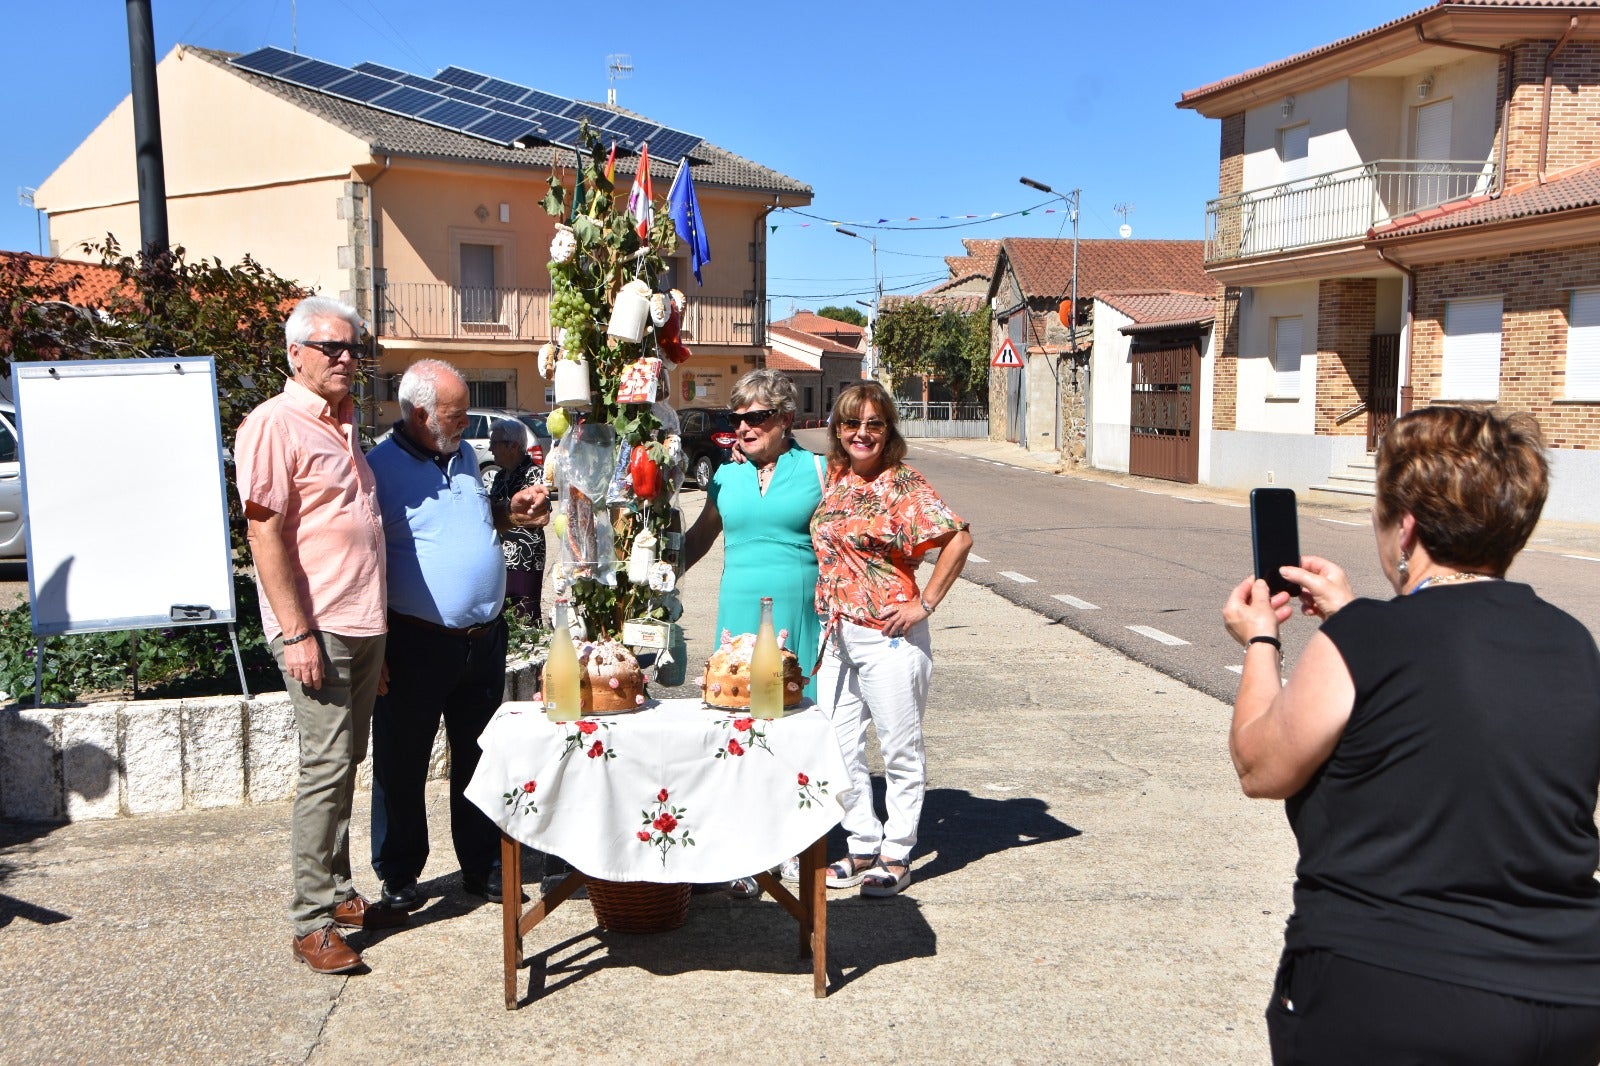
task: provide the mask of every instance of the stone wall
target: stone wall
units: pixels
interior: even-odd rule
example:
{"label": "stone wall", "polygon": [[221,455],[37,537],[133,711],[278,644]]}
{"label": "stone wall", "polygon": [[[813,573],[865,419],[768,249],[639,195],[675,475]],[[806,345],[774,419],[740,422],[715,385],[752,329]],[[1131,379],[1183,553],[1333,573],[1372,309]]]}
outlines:
{"label": "stone wall", "polygon": [[1365,435],[1367,423],[1365,418],[1351,418],[1341,425],[1335,423],[1338,416],[1362,402],[1369,393],[1371,338],[1375,330],[1377,281],[1373,278],[1344,277],[1321,280],[1318,295],[1315,433],[1321,435]]}

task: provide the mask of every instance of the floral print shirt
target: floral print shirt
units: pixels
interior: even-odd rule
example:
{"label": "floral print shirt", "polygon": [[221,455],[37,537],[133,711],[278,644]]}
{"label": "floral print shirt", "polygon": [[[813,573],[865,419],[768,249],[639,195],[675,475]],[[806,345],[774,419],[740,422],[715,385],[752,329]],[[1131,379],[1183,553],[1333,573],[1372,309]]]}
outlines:
{"label": "floral print shirt", "polygon": [[950,509],[920,473],[902,462],[867,481],[847,469],[830,473],[830,483],[812,520],[813,544],[818,556],[817,613],[830,620],[841,617],[868,628],[882,629],[881,615],[889,606],[921,598],[914,571],[935,540],[969,525]]}

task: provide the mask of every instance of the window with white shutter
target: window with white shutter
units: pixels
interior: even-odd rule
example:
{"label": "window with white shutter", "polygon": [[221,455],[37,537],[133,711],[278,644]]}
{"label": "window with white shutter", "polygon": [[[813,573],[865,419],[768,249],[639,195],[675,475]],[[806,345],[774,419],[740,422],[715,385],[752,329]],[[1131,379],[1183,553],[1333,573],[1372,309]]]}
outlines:
{"label": "window with white shutter", "polygon": [[1501,351],[1502,297],[1494,297],[1446,301],[1445,312],[1441,399],[1468,400],[1498,400],[1499,394]]}
{"label": "window with white shutter", "polygon": [[1274,398],[1298,398],[1300,394],[1300,375],[1303,341],[1302,316],[1272,318],[1274,378],[1272,394]]}
{"label": "window with white shutter", "polygon": [[1577,400],[1600,400],[1600,288],[1573,291],[1569,310],[1567,346],[1565,398]]}

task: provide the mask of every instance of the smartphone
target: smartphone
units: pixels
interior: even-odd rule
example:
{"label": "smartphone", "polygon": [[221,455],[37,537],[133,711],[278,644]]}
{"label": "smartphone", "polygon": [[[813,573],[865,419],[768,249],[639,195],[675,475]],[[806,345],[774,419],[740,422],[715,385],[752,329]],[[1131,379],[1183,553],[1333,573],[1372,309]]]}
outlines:
{"label": "smartphone", "polygon": [[1250,495],[1253,557],[1255,575],[1265,581],[1273,594],[1286,591],[1292,596],[1299,596],[1300,587],[1281,576],[1279,568],[1285,565],[1299,566],[1301,562],[1297,525],[1296,496],[1291,488],[1254,488]]}

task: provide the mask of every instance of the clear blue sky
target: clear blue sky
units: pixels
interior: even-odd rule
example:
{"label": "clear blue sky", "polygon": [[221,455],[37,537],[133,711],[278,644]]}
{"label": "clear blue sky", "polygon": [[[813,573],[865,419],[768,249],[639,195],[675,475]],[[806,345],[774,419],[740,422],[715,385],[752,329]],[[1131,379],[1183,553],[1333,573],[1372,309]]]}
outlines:
{"label": "clear blue sky", "polygon": [[[916,292],[944,273],[943,255],[961,254],[960,237],[1070,236],[1065,211],[938,230],[934,216],[1018,212],[1049,199],[1017,183],[1024,174],[1064,191],[1082,187],[1081,238],[1114,238],[1123,219],[1114,206],[1132,204],[1127,220],[1137,238],[1199,238],[1205,201],[1216,194],[1219,123],[1173,107],[1181,92],[1380,24],[1421,7],[1417,0],[1298,5],[1249,0],[1222,5],[1157,0],[1144,5],[1051,0],[927,1],[917,5],[819,0],[803,5],[700,0],[692,3],[541,3],[524,0],[298,0],[298,48],[305,54],[348,65],[368,59],[426,75],[453,63],[576,98],[605,99],[607,53],[631,53],[634,75],[618,83],[619,103],[805,182],[816,192],[809,213],[849,224],[921,216],[912,230],[853,227],[878,239],[878,265],[886,292]],[[115,0],[7,4],[1,54],[0,249],[36,250],[36,213],[17,204],[16,187],[38,185],[130,90],[125,5]],[[870,298],[873,267],[869,245],[833,233],[825,222],[779,212],[769,237],[769,287],[776,312]],[[178,42],[243,52],[267,45],[291,47],[291,0],[152,0],[158,60]],[[744,255],[740,247],[712,245],[712,256]]]}

